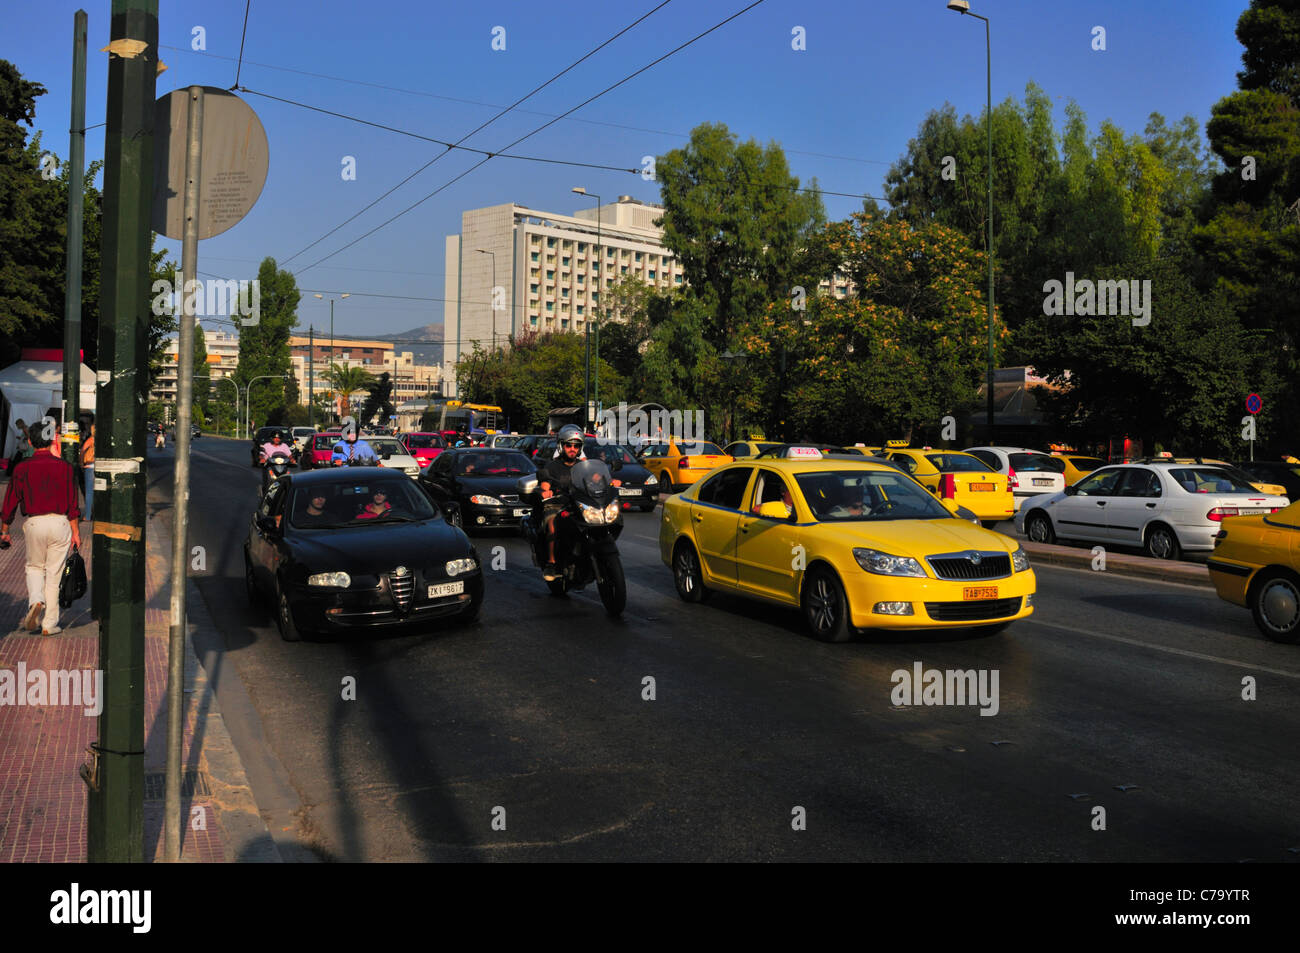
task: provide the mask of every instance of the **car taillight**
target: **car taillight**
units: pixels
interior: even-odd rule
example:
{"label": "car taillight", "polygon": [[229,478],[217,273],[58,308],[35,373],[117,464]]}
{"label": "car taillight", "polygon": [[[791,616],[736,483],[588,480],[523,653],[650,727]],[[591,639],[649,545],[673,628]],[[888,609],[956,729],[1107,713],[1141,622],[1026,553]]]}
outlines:
{"label": "car taillight", "polygon": [[939,487],[941,499],[951,499],[955,498],[956,490],[955,478],[953,474],[942,474]]}
{"label": "car taillight", "polygon": [[683,457],[679,459],[678,464],[679,468],[689,468],[689,457]]}
{"label": "car taillight", "polygon": [[1216,507],[1207,512],[1207,518],[1212,521],[1220,522],[1226,517],[1238,515],[1239,511],[1237,507]]}
{"label": "car taillight", "polygon": [[1019,481],[1015,471],[1013,468],[1009,468],[1008,474],[1009,486],[1012,490],[1019,488]]}
{"label": "car taillight", "polygon": [[417,458],[417,462],[420,467],[427,467],[430,462],[430,458],[425,457]]}

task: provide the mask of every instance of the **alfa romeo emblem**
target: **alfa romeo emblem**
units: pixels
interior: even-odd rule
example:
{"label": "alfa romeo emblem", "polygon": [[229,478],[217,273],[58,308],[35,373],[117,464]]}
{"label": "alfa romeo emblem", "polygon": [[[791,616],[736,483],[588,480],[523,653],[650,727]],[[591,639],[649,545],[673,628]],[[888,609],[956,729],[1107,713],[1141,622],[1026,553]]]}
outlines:
{"label": "alfa romeo emblem", "polygon": [[403,577],[407,575],[408,571],[407,567],[403,566],[398,566],[394,571],[394,575],[398,577]]}

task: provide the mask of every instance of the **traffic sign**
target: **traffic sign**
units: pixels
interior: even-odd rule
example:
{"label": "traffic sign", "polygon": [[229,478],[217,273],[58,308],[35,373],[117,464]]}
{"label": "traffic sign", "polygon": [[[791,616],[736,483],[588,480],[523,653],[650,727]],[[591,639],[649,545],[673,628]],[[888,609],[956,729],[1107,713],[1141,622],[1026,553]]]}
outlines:
{"label": "traffic sign", "polygon": [[1255,393],[1250,393],[1246,400],[1246,407],[1249,413],[1254,414],[1258,414],[1262,408],[1262,400],[1259,394]]}

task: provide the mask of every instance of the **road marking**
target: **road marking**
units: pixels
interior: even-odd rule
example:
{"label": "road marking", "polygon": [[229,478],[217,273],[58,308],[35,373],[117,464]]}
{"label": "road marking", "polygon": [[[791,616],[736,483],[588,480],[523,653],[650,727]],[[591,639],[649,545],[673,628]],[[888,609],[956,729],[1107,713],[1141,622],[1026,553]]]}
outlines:
{"label": "road marking", "polygon": [[1289,678],[1300,680],[1300,672],[1287,671],[1182,649],[1145,642],[1116,635],[1093,632],[1031,618],[1026,621],[1033,625],[1039,625],[1081,635],[1127,644],[1133,646],[1185,657],[1208,661],[1245,669],[1255,672],[1263,672]]}

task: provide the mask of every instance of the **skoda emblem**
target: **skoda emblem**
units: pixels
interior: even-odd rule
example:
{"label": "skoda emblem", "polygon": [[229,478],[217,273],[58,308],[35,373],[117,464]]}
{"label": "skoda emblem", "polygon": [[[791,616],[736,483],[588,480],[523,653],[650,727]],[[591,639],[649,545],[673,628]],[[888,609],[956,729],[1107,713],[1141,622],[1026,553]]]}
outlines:
{"label": "skoda emblem", "polygon": [[394,575],[398,577],[403,577],[407,575],[408,571],[407,567],[403,566],[398,566],[394,571]]}
{"label": "skoda emblem", "polygon": [[[982,560],[981,554],[977,552],[973,552],[970,557],[970,561],[975,565],[979,565]],[[401,571],[399,568],[399,575]]]}

